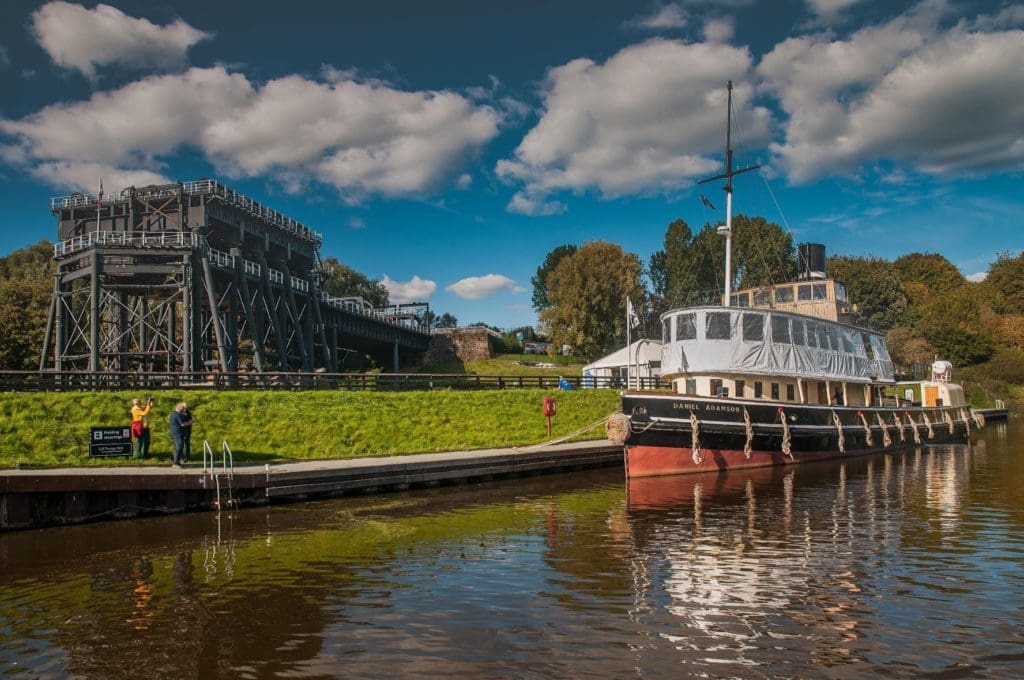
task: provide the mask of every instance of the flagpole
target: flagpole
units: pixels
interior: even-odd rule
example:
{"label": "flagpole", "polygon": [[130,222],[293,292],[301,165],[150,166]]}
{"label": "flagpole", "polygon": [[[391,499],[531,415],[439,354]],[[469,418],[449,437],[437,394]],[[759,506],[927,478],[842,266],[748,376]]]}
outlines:
{"label": "flagpole", "polygon": [[630,359],[629,357],[631,341],[631,332],[630,301],[627,295],[626,302],[626,319],[627,343],[626,347],[627,355],[627,376],[626,385],[627,391],[630,387]]}

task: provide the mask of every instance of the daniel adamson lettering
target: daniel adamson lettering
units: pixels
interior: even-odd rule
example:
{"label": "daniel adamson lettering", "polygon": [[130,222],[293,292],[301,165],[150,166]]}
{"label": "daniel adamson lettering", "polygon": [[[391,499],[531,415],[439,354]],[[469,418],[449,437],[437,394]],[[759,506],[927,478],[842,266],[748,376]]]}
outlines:
{"label": "daniel adamson lettering", "polygon": [[675,410],[698,410],[706,412],[714,412],[741,413],[740,406],[720,404],[709,404],[680,402],[676,402],[672,405]]}

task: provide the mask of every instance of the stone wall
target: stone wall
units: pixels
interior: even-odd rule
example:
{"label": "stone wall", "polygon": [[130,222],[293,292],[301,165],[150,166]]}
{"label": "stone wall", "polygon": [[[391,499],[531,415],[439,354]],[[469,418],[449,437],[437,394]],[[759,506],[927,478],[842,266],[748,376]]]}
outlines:
{"label": "stone wall", "polygon": [[431,365],[457,361],[473,361],[493,358],[489,333],[485,328],[477,327],[475,328],[445,329],[438,329],[431,339],[430,344],[424,359],[425,365]]}

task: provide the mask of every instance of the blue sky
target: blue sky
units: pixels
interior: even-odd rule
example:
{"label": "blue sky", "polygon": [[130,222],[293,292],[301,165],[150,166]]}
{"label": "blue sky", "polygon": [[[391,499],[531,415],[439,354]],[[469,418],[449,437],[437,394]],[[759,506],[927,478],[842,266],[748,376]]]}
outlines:
{"label": "blue sky", "polygon": [[535,322],[528,280],[553,246],[596,239],[614,241],[645,260],[660,246],[668,222],[681,217],[694,227],[721,220],[724,201],[718,188],[701,187],[720,212],[703,207],[693,182],[722,168],[726,79],[735,81],[737,163],[763,163],[764,175],[749,173],[736,181],[735,210],[788,225],[797,241],[825,242],[831,254],[870,254],[891,258],[913,251],[941,252],[970,277],[984,272],[997,253],[1024,248],[1024,5],[996,0],[973,2],[873,0],[680,0],[676,2],[351,2],[115,1],[107,4],[5,0],[0,10],[0,255],[57,234],[48,197],[106,188],[213,177],[325,234],[322,255],[335,257],[389,286],[394,300],[428,300],[437,312],[508,328]]}

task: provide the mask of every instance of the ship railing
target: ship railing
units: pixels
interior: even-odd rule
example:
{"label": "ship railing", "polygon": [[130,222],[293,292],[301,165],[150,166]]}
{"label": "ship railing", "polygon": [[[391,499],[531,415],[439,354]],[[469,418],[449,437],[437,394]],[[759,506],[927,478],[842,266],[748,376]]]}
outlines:
{"label": "ship railing", "polygon": [[97,246],[114,247],[169,248],[194,248],[200,245],[200,236],[193,232],[171,231],[148,232],[94,231],[58,242],[53,245],[54,257],[59,258]]}

